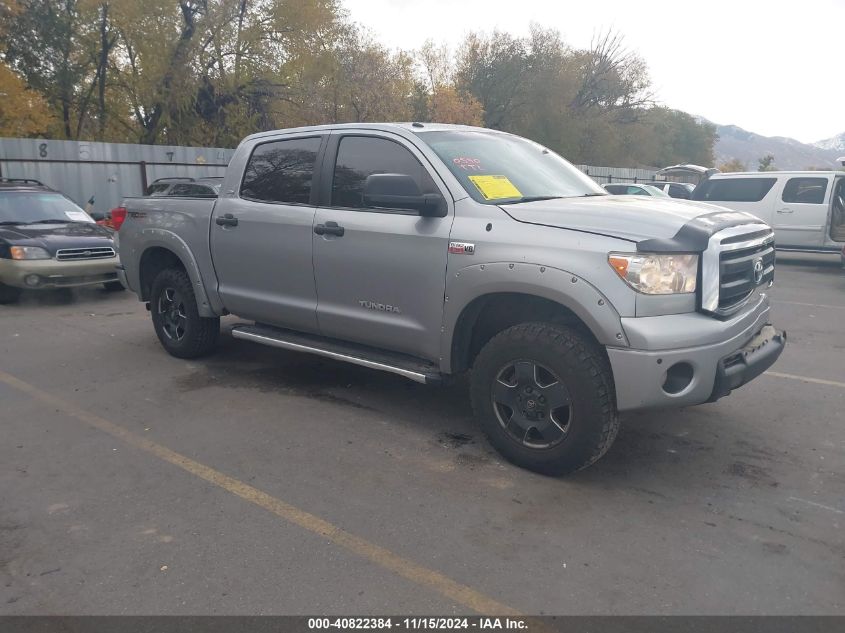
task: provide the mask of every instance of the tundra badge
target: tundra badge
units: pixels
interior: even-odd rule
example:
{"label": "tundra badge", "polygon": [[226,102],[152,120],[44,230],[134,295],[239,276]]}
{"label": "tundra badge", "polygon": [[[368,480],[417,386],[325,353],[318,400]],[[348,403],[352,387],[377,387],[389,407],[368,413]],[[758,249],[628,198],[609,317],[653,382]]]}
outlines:
{"label": "tundra badge", "polygon": [[359,300],[358,302],[361,307],[368,309],[398,314],[402,313],[399,307],[377,302],[366,300]]}

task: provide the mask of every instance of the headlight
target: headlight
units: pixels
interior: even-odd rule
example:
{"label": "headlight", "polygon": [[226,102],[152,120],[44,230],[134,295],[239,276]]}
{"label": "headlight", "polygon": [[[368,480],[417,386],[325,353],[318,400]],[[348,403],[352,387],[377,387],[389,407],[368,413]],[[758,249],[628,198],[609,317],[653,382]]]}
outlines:
{"label": "headlight", "polygon": [[22,246],[13,246],[10,248],[11,258],[15,260],[26,260],[49,259],[51,258],[50,254],[44,249],[40,247]]}
{"label": "headlight", "polygon": [[626,283],[637,291],[645,294],[660,295],[695,292],[697,279],[699,254],[692,254],[609,253],[608,258],[609,264]]}

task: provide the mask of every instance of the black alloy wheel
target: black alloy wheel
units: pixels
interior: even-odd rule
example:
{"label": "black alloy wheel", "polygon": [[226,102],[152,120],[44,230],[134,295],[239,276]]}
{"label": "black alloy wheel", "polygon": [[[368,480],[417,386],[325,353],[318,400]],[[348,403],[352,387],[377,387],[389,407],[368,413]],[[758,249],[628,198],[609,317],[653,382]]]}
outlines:
{"label": "black alloy wheel", "polygon": [[170,339],[177,342],[183,339],[187,330],[187,317],[184,298],[178,290],[172,287],[165,287],[159,295],[157,305],[157,309],[161,319],[162,329],[165,335]]}
{"label": "black alloy wheel", "polygon": [[571,401],[569,391],[564,383],[551,369],[540,363],[530,360],[519,360],[506,364],[498,371],[491,391],[494,409],[499,422],[507,433],[516,441],[529,448],[538,449],[550,448],[561,442],[569,431],[572,412],[570,405]]}
{"label": "black alloy wheel", "polygon": [[162,345],[168,353],[179,358],[197,358],[210,352],[215,348],[220,332],[219,317],[204,317],[200,316],[193,284],[184,269],[169,268],[161,271],[154,278],[150,292],[150,310],[155,331]]}

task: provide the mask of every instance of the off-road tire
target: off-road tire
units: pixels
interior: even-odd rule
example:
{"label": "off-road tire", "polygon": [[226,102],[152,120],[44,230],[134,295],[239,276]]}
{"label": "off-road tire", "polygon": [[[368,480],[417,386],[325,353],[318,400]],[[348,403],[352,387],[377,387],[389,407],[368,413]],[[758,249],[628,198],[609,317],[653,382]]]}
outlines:
{"label": "off-road tire", "polygon": [[103,288],[108,292],[118,292],[126,290],[120,281],[111,281],[103,283]]}
{"label": "off-road tire", "polygon": [[[169,354],[176,357],[186,359],[196,358],[208,354],[215,348],[220,332],[219,318],[204,318],[199,315],[196,300],[191,281],[185,271],[177,268],[168,268],[158,273],[153,282],[150,297],[150,309],[155,330],[162,345]],[[184,315],[184,326],[181,337],[170,336],[166,331],[167,319],[160,311],[160,303],[169,289],[179,293],[180,301]]]}
{"label": "off-road tire", "polygon": [[21,294],[21,289],[0,283],[0,304],[11,304],[17,302]]}
{"label": "off-road tire", "polygon": [[[544,323],[524,323],[509,328],[496,335],[482,348],[473,365],[470,389],[474,412],[491,444],[509,461],[527,469],[550,475],[562,475],[588,467],[604,455],[615,440],[619,426],[612,372],[602,349],[583,334],[569,327]],[[568,391],[569,401],[567,431],[558,443],[545,448],[531,448],[513,437],[500,419],[502,408],[494,403],[494,389],[502,368],[511,363],[522,363],[526,361],[544,366],[556,375]]]}

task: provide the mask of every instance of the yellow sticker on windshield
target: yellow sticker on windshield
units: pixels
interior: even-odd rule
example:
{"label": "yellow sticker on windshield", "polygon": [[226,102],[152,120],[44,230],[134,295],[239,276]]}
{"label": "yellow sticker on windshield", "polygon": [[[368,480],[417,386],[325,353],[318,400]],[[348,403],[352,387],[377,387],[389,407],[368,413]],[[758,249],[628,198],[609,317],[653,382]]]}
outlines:
{"label": "yellow sticker on windshield", "polygon": [[485,200],[493,200],[511,198],[521,198],[522,194],[505,175],[471,175],[467,177],[479,190]]}

